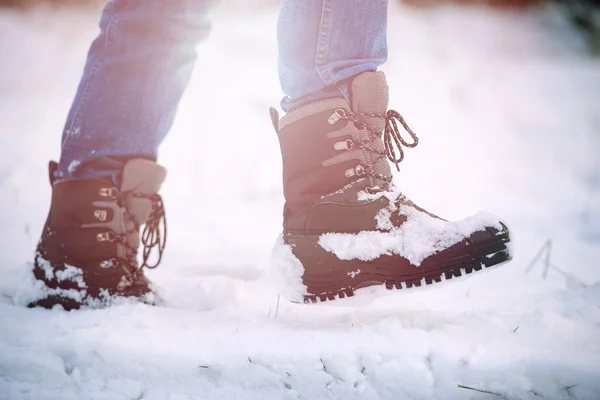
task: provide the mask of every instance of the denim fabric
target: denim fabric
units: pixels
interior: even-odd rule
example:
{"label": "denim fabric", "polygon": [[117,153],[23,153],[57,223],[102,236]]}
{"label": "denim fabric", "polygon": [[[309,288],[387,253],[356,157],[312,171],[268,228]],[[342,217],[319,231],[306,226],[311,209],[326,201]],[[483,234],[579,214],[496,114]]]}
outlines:
{"label": "denim fabric", "polygon": [[285,112],[316,100],[333,97],[344,97],[349,101],[349,78],[366,71],[374,71],[387,60],[387,42],[386,37],[388,0],[282,0],[278,23],[279,75],[282,89],[285,95],[280,105]]}
{"label": "denim fabric", "polygon": [[[118,175],[127,159],[138,157],[156,160],[158,147],[170,129],[176,114],[178,103],[189,80],[196,57],[195,46],[209,35],[210,27],[207,13],[214,0],[113,0],[105,7],[100,24],[101,32],[91,46],[82,78],[67,120],[62,139],[62,152],[57,175],[62,178],[85,179],[111,176],[118,185]],[[285,96],[281,104],[285,111],[323,98],[349,96],[346,80],[360,72],[375,70],[387,57],[386,38],[387,0],[282,0],[278,26],[280,82]]]}

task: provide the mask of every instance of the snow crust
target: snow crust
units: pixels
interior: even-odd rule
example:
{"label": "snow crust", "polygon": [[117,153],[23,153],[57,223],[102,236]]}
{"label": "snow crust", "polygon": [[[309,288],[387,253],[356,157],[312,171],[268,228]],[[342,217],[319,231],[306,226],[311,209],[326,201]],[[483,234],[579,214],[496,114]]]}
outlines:
{"label": "snow crust", "polygon": [[26,268],[22,268],[13,297],[15,304],[26,307],[29,304],[52,295],[58,295],[81,302],[85,297],[87,293],[87,287],[82,277],[83,273],[81,269],[68,265],[64,270],[55,272],[47,261],[40,257],[37,260],[40,266],[44,271],[47,280],[55,278],[60,282],[65,281],[71,281],[76,283],[79,289],[71,289],[67,290],[58,288],[54,289],[48,287],[33,277],[33,264],[28,264]]}
{"label": "snow crust", "polygon": [[67,169],[69,173],[73,174],[74,173],[76,169],[81,163],[79,160],[73,160],[70,164]]}
{"label": "snow crust", "polygon": [[[282,191],[280,150],[266,110],[282,96],[276,76],[276,8],[236,16],[226,4],[214,16],[212,37],[198,48],[199,62],[171,133],[161,148],[159,161],[170,170],[162,192],[167,211],[169,238],[161,267],[148,273],[165,305],[157,307],[125,301],[106,309],[87,308],[74,312],[25,308],[28,287],[35,289],[30,262],[51,201],[46,162],[58,158],[61,133],[89,45],[97,32],[98,14],[87,10],[39,9],[22,12],[0,10],[0,280],[0,400],[125,400],[270,399],[597,400],[600,389],[600,269],[597,262],[600,249],[600,143],[598,138],[600,61],[584,55],[578,39],[554,12],[496,14],[481,8],[447,7],[419,12],[390,3],[388,80],[390,85],[390,106],[402,113],[420,138],[420,146],[406,151],[396,182],[413,201],[447,219],[457,220],[480,209],[495,211],[512,230],[514,261],[493,271],[421,291],[389,292],[361,288],[360,296],[311,306],[285,301],[267,277],[274,240],[281,232]],[[553,240],[548,276],[543,258],[526,271],[546,240]],[[496,393],[489,394],[463,389],[460,385]]]}
{"label": "snow crust", "polygon": [[[433,217],[410,206],[402,205],[398,211],[401,215],[405,215],[408,219],[399,227],[394,228],[389,231],[364,231],[357,234],[341,233],[329,233],[322,235],[319,239],[319,245],[327,251],[333,253],[339,258],[345,260],[357,259],[364,261],[373,260],[383,255],[390,255],[395,254],[407,259],[415,266],[419,266],[423,260],[434,254],[446,249],[468,237],[475,232],[484,230],[489,226],[500,230],[501,226],[497,217],[492,214],[483,212],[456,222],[450,222]],[[387,226],[381,221],[386,217],[389,224],[389,211],[378,218],[380,225]]]}
{"label": "snow crust", "polygon": [[304,272],[304,268],[301,262],[292,252],[292,246],[284,243],[283,235],[280,235],[277,239],[273,250],[270,263],[272,282],[279,291],[287,300],[302,303],[304,295],[308,294],[306,285],[303,284],[302,279]]}
{"label": "snow crust", "polygon": [[[83,304],[85,308],[95,309],[104,307],[124,304],[137,303],[138,299],[119,297],[121,296],[111,295],[106,290],[102,290],[97,298],[91,298],[87,297],[87,286],[83,278],[83,271],[79,268],[67,264],[64,270],[54,272],[49,263],[42,258],[38,258],[38,263],[45,273],[47,279],[52,279],[54,276],[60,282],[70,281],[77,284],[78,289],[49,288],[40,281],[34,278],[33,271],[34,266],[31,263],[21,267],[17,279],[13,288],[13,293],[11,297],[12,302],[17,306],[26,307],[30,304],[51,296],[57,296],[72,299]],[[142,301],[151,304],[156,303],[161,300],[154,294],[150,293],[143,296]]]}

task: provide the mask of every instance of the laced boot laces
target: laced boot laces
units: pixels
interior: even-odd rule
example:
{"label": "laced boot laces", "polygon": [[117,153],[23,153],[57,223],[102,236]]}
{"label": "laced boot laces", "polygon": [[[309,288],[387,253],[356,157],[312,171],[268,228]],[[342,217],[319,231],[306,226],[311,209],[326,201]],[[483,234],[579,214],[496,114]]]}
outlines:
{"label": "laced boot laces", "polygon": [[[399,164],[404,158],[404,151],[402,147],[413,148],[417,146],[419,141],[417,136],[414,131],[410,128],[401,114],[394,110],[388,110],[386,114],[374,113],[348,112],[343,109],[337,109],[330,119],[330,122],[334,122],[340,119],[345,119],[353,123],[359,129],[366,129],[369,134],[367,138],[359,141],[358,146],[362,150],[376,155],[374,159],[364,165],[360,165],[355,168],[354,173],[357,177],[367,176],[378,179],[385,182],[386,188],[382,188],[378,186],[369,187],[365,190],[370,193],[376,193],[388,188],[392,181],[392,176],[386,176],[375,172],[374,165],[385,157],[394,164],[399,172]],[[385,120],[385,128],[383,132],[379,132],[371,128],[363,119],[368,118],[380,118]],[[406,141],[403,137],[398,126],[398,121],[411,138],[411,142]],[[384,146],[384,150],[379,150],[373,146],[376,140],[383,140]],[[344,147],[348,150],[353,148],[355,144],[351,141]],[[398,158],[396,155],[396,148],[398,152]]]}
{"label": "laced boot laces", "polygon": [[[166,216],[162,197],[157,194],[146,194],[134,191],[120,192],[115,188],[109,188],[106,193],[109,197],[116,199],[118,205],[124,209],[125,224],[132,227],[122,234],[117,234],[111,231],[98,235],[98,240],[102,241],[99,236],[105,235],[105,240],[118,242],[126,248],[125,257],[114,258],[101,264],[104,268],[121,266],[125,272],[117,286],[117,290],[121,292],[133,285],[139,275],[143,273],[144,268],[153,269],[159,266],[166,245],[167,231]],[[151,200],[151,209],[141,235],[139,231],[142,222],[138,221],[127,205],[127,198],[138,198]],[[142,262],[140,266],[137,265],[137,255],[138,249],[131,244],[129,238],[133,234],[140,235],[141,243],[143,245]],[[158,252],[155,262],[151,263],[151,256],[155,248]]]}

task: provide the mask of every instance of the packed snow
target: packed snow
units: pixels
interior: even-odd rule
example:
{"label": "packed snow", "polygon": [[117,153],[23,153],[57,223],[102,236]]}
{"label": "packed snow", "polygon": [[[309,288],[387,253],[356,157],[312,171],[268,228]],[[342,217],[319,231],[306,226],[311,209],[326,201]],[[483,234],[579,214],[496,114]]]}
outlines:
{"label": "packed snow", "polygon": [[[600,375],[600,61],[586,56],[583,42],[555,11],[495,13],[485,9],[448,7],[419,11],[391,3],[389,29],[390,61],[384,66],[391,89],[390,107],[399,110],[419,136],[421,145],[407,153],[395,182],[417,204],[449,220],[458,220],[484,209],[496,213],[512,229],[514,261],[491,272],[424,290],[400,292],[366,291],[357,297],[313,305],[294,304],[279,297],[267,272],[273,246],[280,232],[283,201],[279,147],[267,111],[281,96],[277,79],[275,33],[277,7],[235,13],[226,5],[215,11],[213,35],[199,50],[200,59],[173,130],[161,149],[159,161],[170,170],[162,192],[167,209],[169,239],[161,268],[147,272],[167,304],[159,308],[125,301],[107,309],[71,311],[26,308],[19,294],[29,279],[35,244],[44,222],[50,199],[46,162],[58,158],[61,132],[99,17],[94,9],[0,10],[0,189],[0,399],[144,399],[600,399]],[[527,267],[548,239],[552,250]]]}
{"label": "packed snow", "polygon": [[269,262],[269,268],[266,275],[269,282],[272,286],[272,288],[287,300],[300,303],[304,302],[304,296],[308,294],[308,291],[302,280],[302,276],[304,273],[304,267],[298,258],[294,255],[292,246],[284,243],[283,235],[280,235],[276,241]]}
{"label": "packed snow", "polygon": [[483,231],[488,227],[500,230],[502,229],[497,217],[489,213],[480,213],[455,222],[450,222],[436,218],[412,207],[404,205],[399,207],[398,213],[407,217],[406,221],[399,227],[386,231],[366,231],[355,234],[345,233],[328,233],[320,236],[319,244],[323,249],[336,255],[339,259],[346,260],[356,259],[366,261],[374,260],[382,255],[391,255],[395,254],[407,259],[413,266],[420,266],[421,262],[432,255],[447,249],[478,231]]}
{"label": "packed snow", "polygon": [[[455,222],[447,221],[423,211],[416,209],[413,202],[407,198],[397,186],[391,185],[389,190],[370,193],[361,190],[358,194],[358,200],[364,202],[372,201],[384,196],[388,198],[388,206],[380,210],[375,217],[379,231],[366,231],[358,233],[327,233],[320,236],[318,243],[323,249],[336,255],[339,259],[368,261],[373,260],[383,255],[400,255],[418,267],[425,259],[458,243],[476,232],[492,228],[501,231],[502,227],[498,217],[488,212],[481,212]],[[406,217],[406,221],[399,227],[394,226],[390,218],[395,213]]]}

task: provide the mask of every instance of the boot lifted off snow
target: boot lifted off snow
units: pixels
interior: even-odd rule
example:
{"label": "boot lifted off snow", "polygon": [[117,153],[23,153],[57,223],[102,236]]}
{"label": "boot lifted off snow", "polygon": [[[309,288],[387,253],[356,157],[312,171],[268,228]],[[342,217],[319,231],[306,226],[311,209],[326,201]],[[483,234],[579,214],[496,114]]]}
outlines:
{"label": "boot lifted off snow", "polygon": [[[354,78],[351,84],[351,105],[341,98],[328,99],[312,103],[290,112],[280,120],[275,110],[271,108],[271,117],[278,133],[282,153],[285,203],[283,240],[274,249],[273,268],[281,280],[283,294],[294,302],[314,302],[352,296],[357,289],[375,285],[383,285],[390,290],[431,284],[485,269],[511,259],[507,246],[510,231],[494,215],[482,213],[458,222],[448,222],[424,210],[405,197],[393,183],[389,160],[397,167],[404,157],[403,149],[417,146],[418,139],[398,112],[388,110],[388,87],[383,72],[365,72]],[[399,125],[411,136],[408,142],[400,133]]]}
{"label": "boot lifted off snow", "polygon": [[[110,179],[66,180],[57,180],[52,177],[57,164],[50,162],[50,178],[52,186],[52,205],[35,255],[34,276],[44,283],[41,296],[29,306],[50,308],[60,304],[67,310],[76,309],[83,305],[96,307],[107,305],[116,297],[135,297],[148,304],[156,301],[150,283],[143,273],[143,267],[152,268],[158,266],[166,240],[166,226],[164,210],[161,197],[157,193],[166,175],[166,169],[153,162],[142,159],[133,159],[125,165],[121,174],[121,185],[117,189]],[[138,267],[137,252],[140,243],[140,226],[145,224],[141,239],[144,248],[142,265]],[[158,247],[158,262],[150,263],[150,251]]]}

